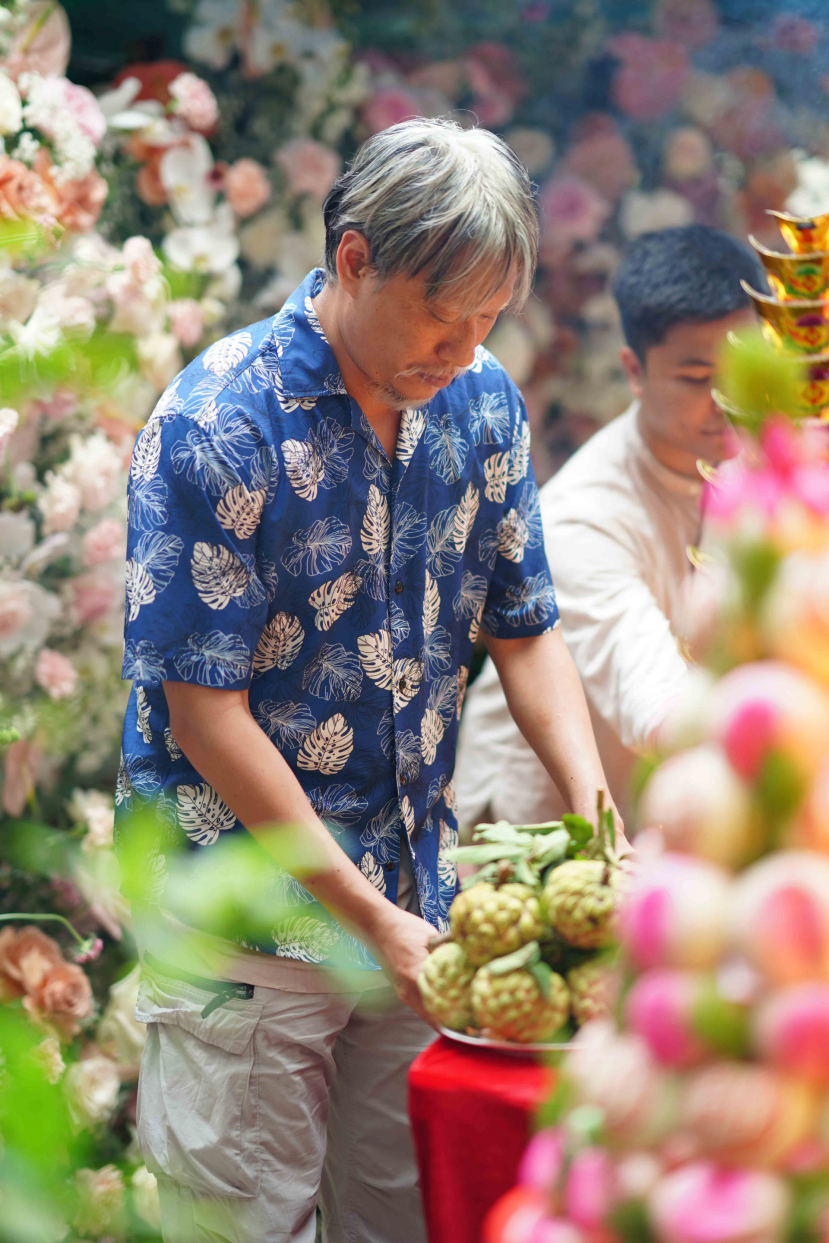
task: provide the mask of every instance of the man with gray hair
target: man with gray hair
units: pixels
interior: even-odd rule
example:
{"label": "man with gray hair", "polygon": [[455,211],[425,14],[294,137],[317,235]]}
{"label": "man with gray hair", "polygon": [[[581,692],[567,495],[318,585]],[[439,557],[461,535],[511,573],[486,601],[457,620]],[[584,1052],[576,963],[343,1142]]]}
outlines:
{"label": "man with gray hair", "polygon": [[[516,388],[481,343],[501,311],[521,304],[531,289],[538,229],[526,171],[507,146],[486,131],[418,118],[370,138],[325,201],[326,268],[312,272],[275,317],[214,343],[169,386],[136,446],[131,470],[125,673],[134,683],[126,718],[117,830],[122,849],[129,843],[135,809],[153,804],[165,831],[145,866],[164,914],[152,921],[136,903],[135,926],[144,968],[136,1014],[149,1025],[139,1090],[139,1138],[147,1166],[158,1178],[165,1240],[313,1241],[317,1198],[328,1243],[418,1243],[425,1235],[405,1106],[406,1068],[431,1038],[415,983],[431,937],[445,926],[458,879],[449,854],[457,838],[452,778],[459,716],[476,635],[484,632],[519,726],[573,811],[594,817],[598,790],[606,788],[579,679],[561,639],[543,543],[525,407]],[[262,879],[273,899],[273,929],[262,941],[187,940],[195,903],[184,917],[163,894],[166,854],[178,837],[196,863],[232,834],[250,835],[262,850]],[[297,828],[314,865],[285,871],[287,823]]]}

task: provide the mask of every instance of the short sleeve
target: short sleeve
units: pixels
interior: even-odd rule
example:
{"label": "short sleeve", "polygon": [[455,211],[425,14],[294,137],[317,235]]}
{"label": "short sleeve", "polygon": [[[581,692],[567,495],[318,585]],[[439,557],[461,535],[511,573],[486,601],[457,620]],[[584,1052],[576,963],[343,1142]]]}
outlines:
{"label": "short sleeve", "polygon": [[511,385],[510,396],[515,414],[502,516],[495,529],[484,533],[478,549],[483,560],[488,560],[493,570],[481,625],[485,633],[498,638],[522,638],[543,633],[556,625],[559,617],[554,588],[545,550],[538,492],[530,456],[530,427],[524,403],[518,391]]}
{"label": "short sleeve", "polygon": [[235,404],[208,399],[192,418],[181,414],[153,416],[137,440],[132,459],[128,491],[129,521],[126,577],[124,677],[149,686],[168,679],[227,689],[244,689],[250,685],[255,649],[265,623],[268,601],[275,589],[276,568],[257,556],[257,540],[263,507],[273,498],[278,481],[278,458],[264,431],[250,413]]}

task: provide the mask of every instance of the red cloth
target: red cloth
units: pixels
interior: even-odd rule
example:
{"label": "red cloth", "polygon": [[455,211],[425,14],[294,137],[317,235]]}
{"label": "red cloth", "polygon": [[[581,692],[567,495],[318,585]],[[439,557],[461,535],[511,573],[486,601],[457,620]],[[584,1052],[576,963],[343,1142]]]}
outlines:
{"label": "red cloth", "polygon": [[555,1072],[538,1064],[529,1054],[525,1057],[463,1046],[441,1037],[415,1059],[409,1074],[409,1107],[419,1167],[429,1243],[480,1243],[483,1220],[495,1201],[515,1184],[518,1164],[530,1134],[534,1112],[553,1087]]}

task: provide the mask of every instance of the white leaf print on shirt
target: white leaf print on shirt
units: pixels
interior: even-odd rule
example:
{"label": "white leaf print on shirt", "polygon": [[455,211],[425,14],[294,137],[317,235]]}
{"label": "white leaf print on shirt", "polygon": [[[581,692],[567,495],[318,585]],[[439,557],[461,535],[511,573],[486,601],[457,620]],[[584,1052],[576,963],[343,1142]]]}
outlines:
{"label": "white leaf print on shirt", "polygon": [[175,658],[175,666],[185,680],[211,686],[218,687],[246,678],[250,668],[250,652],[241,637],[216,630],[206,633],[194,633],[188,637],[186,647]]}
{"label": "white leaf print on shirt", "polygon": [[384,561],[389,542],[391,523],[387,499],[375,485],[370,485],[366,509],[361,528],[361,544],[368,557],[374,562],[379,564]]}
{"label": "white leaf print on shirt", "polygon": [[289,305],[281,309],[274,317],[272,323],[272,336],[274,341],[277,357],[282,357],[285,348],[289,346],[293,338],[296,326],[293,306]]}
{"label": "white leaf print on shirt", "polygon": [[180,411],[182,399],[178,395],[178,390],[181,383],[181,375],[168,386],[168,387],[158,400],[148,420],[148,424],[167,421],[175,417]]}
{"label": "white leaf print on shirt", "polygon": [[366,673],[381,689],[391,689],[393,674],[393,655],[391,635],[387,629],[358,637],[357,644],[360,661]]}
{"label": "white leaf print on shirt", "polygon": [[526,477],[530,461],[530,451],[531,433],[529,423],[525,421],[521,424],[520,431],[516,430],[516,438],[514,438],[510,456],[511,457],[508,480],[509,484],[516,484]]}
{"label": "white leaf print on shirt", "polygon": [[415,819],[413,807],[408,796],[404,796],[400,803],[400,809],[404,827],[409,838],[413,836],[415,825]]}
{"label": "white leaf print on shirt", "polygon": [[259,640],[253,661],[254,673],[263,673],[274,668],[285,670],[292,664],[298,655],[303,642],[304,632],[299,617],[280,610],[266,625]]}
{"label": "white leaf print on shirt", "polygon": [[213,610],[224,610],[232,600],[244,598],[249,586],[248,569],[228,548],[197,541],[194,545],[191,561],[191,574],[193,583],[201,600]]}
{"label": "white leaf print on shirt", "polygon": [[405,467],[409,464],[426,425],[426,415],[424,411],[419,409],[406,409],[403,414],[399,431],[395,453]]}
{"label": "white leaf print on shirt", "polygon": [[310,576],[329,571],[341,563],[351,550],[352,537],[344,523],[334,517],[327,517],[295,532],[290,545],[282,555],[281,562],[292,575],[297,576],[304,571]]}
{"label": "white leaf print on shirt", "polygon": [[462,577],[460,590],[453,600],[453,609],[456,619],[473,617],[479,609],[483,609],[488,589],[487,581],[484,577],[473,575],[470,571],[464,570]]}
{"label": "white leaf print on shirt", "polygon": [[336,945],[337,937],[335,928],[309,916],[295,916],[280,921],[272,930],[271,934],[276,946],[276,956],[296,959],[312,963],[321,963],[330,955]]}
{"label": "white leaf print on shirt", "polygon": [[469,423],[474,445],[485,444],[489,445],[502,443],[508,434],[510,425],[510,413],[508,399],[504,393],[485,393],[471,402],[469,410]]}
{"label": "white leaf print on shirt", "polygon": [[353,750],[353,731],[341,714],[336,713],[321,724],[304,739],[297,755],[297,767],[309,771],[318,771],[324,775],[332,775],[338,773],[345,765]]}
{"label": "white leaf print on shirt", "polygon": [[353,787],[345,783],[336,783],[323,788],[317,788],[307,792],[307,797],[317,813],[325,822],[340,829],[345,825],[357,822],[367,807],[367,800],[358,794]]}
{"label": "white leaf print on shirt", "polygon": [[137,714],[136,723],[136,729],[141,735],[144,742],[149,744],[152,740],[152,733],[150,725],[150,706],[144,688],[140,686],[136,686],[136,710]]}
{"label": "white leaf print on shirt", "polygon": [[466,545],[473,528],[479,507],[479,492],[471,482],[455,509],[454,526],[455,531],[454,539],[456,549],[461,555],[465,551]]}
{"label": "white leaf print on shirt", "polygon": [[316,610],[315,625],[318,630],[327,631],[334,623],[354,602],[362,586],[362,579],[352,572],[348,571],[335,580],[323,584],[309,596],[309,603]]}
{"label": "white leaf print on shirt", "polygon": [[176,536],[159,533],[149,533],[141,536],[131,557],[126,564],[126,591],[129,608],[128,620],[133,621],[138,615],[141,607],[154,601],[159,593],[167,587],[172,578],[184,547],[183,542]]}
{"label": "white leaf print on shirt", "polygon": [[411,559],[420,548],[426,538],[426,521],[425,514],[419,512],[407,503],[396,505],[392,532],[390,564],[392,572],[396,572]]}
{"label": "white leaf print on shirt", "polygon": [[147,639],[141,639],[136,643],[131,640],[126,641],[123,668],[123,677],[142,683],[156,683],[165,676],[165,668],[164,657],[151,641]]}
{"label": "white leaf print on shirt", "polygon": [[500,505],[505,499],[511,463],[511,456],[509,452],[492,454],[484,463],[485,480],[485,498]]}
{"label": "white leaf print on shirt", "polygon": [[436,627],[438,621],[440,602],[440,595],[438,586],[427,569],[426,571],[422,620],[424,634],[428,637]]}
{"label": "white leaf print on shirt", "polygon": [[451,662],[451,639],[449,633],[442,625],[438,625],[428,634],[424,636],[424,643],[420,655],[427,679],[433,679],[439,672],[448,668]]}
{"label": "white leaf print on shirt", "polygon": [[509,587],[506,592],[507,605],[502,610],[508,624],[515,627],[522,623],[529,623],[534,625],[546,620],[555,611],[556,603],[554,589],[546,575],[542,572],[525,580],[518,586]]}
{"label": "white leaf print on shirt", "polygon": [[262,514],[266,494],[264,489],[250,492],[245,484],[241,483],[227,491],[216,507],[216,517],[223,528],[231,530],[241,539],[249,538],[257,528]]}
{"label": "white leaf print on shirt", "polygon": [[393,710],[396,714],[410,701],[417,695],[423,678],[423,666],[421,662],[412,658],[402,658],[394,661],[393,668],[392,688],[393,692]]}
{"label": "white leaf print on shirt", "polygon": [[455,714],[457,701],[457,677],[445,676],[436,680],[430,687],[426,710],[421,723],[421,748],[424,761],[428,764],[435,762],[437,747],[444,735],[447,725]]}
{"label": "white leaf print on shirt", "polygon": [[165,524],[167,517],[167,505],[168,493],[166,485],[161,477],[156,475],[149,482],[140,477],[130,479],[128,487],[128,502],[129,522],[140,530],[148,530]]}
{"label": "white leaf print on shirt", "polygon": [[176,789],[178,823],[190,839],[200,845],[211,845],[217,841],[221,832],[234,828],[236,820],[235,815],[214,789],[207,782],[196,785],[181,785]]}
{"label": "white leaf print on shirt", "polygon": [[161,422],[150,422],[142,429],[135,444],[130,469],[130,475],[135,479],[142,479],[147,483],[156,475],[160,459],[162,440],[161,436],[162,428]]}
{"label": "white leaf print on shirt", "polygon": [[437,513],[429,528],[427,539],[427,566],[433,577],[443,577],[453,572],[461,556],[456,544],[456,506],[452,506]]}
{"label": "white leaf print on shirt", "polygon": [[169,726],[164,729],[164,739],[165,747],[171,760],[175,761],[181,758],[183,754],[174,737]]}
{"label": "white leaf print on shirt", "polygon": [[310,296],[306,296],[304,304],[308,324],[317,335],[326,340],[325,335],[314,307],[313,302]]}
{"label": "white leaf print on shirt", "polygon": [[205,369],[216,375],[224,375],[243,360],[252,344],[252,335],[246,331],[241,331],[214,343],[208,348],[203,357],[202,362]]}
{"label": "white leaf print on shirt", "polygon": [[381,894],[385,894],[386,888],[386,881],[385,874],[380,864],[369,852],[365,853],[360,861],[360,869],[363,874],[369,881]]}
{"label": "white leaf print on shirt", "polygon": [[347,477],[348,465],[353,453],[352,444],[354,433],[332,419],[324,419],[302,440],[290,439],[283,442],[281,446],[287,473],[292,486],[300,498],[311,501],[316,498],[319,487],[330,489],[335,487]]}
{"label": "white leaf print on shirt", "polygon": [[420,739],[410,730],[399,732],[396,738],[396,766],[398,778],[401,784],[409,784],[415,782],[419,776],[421,761],[421,748]]}
{"label": "white leaf print on shirt", "polygon": [[358,657],[340,644],[322,644],[318,651],[305,667],[302,684],[304,690],[310,689],[311,693],[320,698],[350,701],[356,701],[361,693],[363,674]]}
{"label": "white leaf print on shirt", "polygon": [[396,797],[389,800],[377,815],[371,819],[360,837],[360,843],[382,863],[389,861],[396,853],[401,827],[400,805]]}
{"label": "white leaf print on shirt", "polygon": [[462,707],[468,682],[469,672],[469,668],[465,666],[460,666],[457,676],[457,704],[456,709],[457,721],[461,718]]}
{"label": "white leaf print on shirt", "polygon": [[451,414],[447,413],[435,419],[426,427],[425,440],[430,452],[430,463],[445,483],[455,483],[460,479],[464,464],[470,447],[453,420]]}
{"label": "white leaf print on shirt", "polygon": [[269,699],[264,699],[254,708],[253,715],[264,731],[282,747],[298,747],[305,736],[316,728],[317,722],[307,706],[287,701],[278,703]]}
{"label": "white leaf print on shirt", "polygon": [[171,463],[177,473],[184,474],[189,482],[204,487],[213,495],[219,495],[243,481],[240,473],[245,463],[252,457],[261,438],[260,430],[240,415],[235,407],[221,407],[216,423],[210,430],[194,429],[187,433],[185,441],[175,444],[171,454]]}

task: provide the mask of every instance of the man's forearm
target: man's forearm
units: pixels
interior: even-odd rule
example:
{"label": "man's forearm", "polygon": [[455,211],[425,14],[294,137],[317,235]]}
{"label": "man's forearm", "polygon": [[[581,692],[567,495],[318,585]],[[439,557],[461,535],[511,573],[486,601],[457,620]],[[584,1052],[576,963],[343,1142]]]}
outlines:
{"label": "man's forearm", "polygon": [[558,627],[554,632],[526,639],[485,639],[488,649],[498,671],[511,714],[522,734],[549,773],[570,810],[595,820],[597,792],[608,788],[598,752],[583,689],[575,666]]}
{"label": "man's forearm", "polygon": [[171,712],[171,732],[188,759],[265,849],[282,865],[292,870],[288,855],[293,845],[284,826],[301,826],[301,854],[298,879],[326,908],[374,942],[378,926],[393,908],[353,864],[320,821],[290,767],[250,714],[244,692],[211,691],[170,682],[164,686]]}

